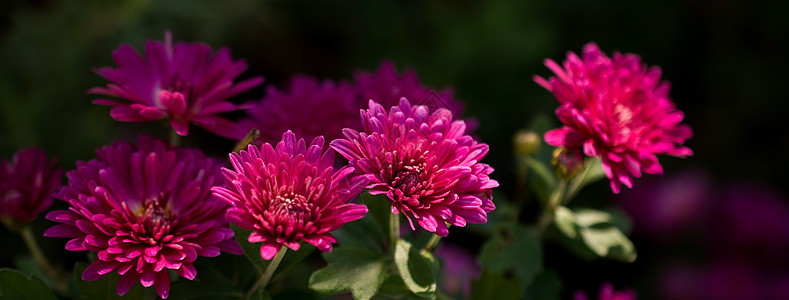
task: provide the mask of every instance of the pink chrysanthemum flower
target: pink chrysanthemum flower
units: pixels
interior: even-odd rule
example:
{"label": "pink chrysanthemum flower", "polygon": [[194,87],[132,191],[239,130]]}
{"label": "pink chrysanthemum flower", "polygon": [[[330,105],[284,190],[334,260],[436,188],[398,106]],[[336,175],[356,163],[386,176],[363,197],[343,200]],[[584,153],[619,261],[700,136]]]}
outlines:
{"label": "pink chrysanthemum flower", "polygon": [[355,74],[355,83],[359,91],[360,102],[362,106],[369,100],[374,100],[385,107],[397,106],[401,98],[407,98],[416,105],[424,105],[433,110],[440,108],[449,109],[454,115],[459,116],[463,114],[464,108],[463,103],[459,102],[455,99],[452,89],[446,88],[440,91],[427,87],[423,86],[420,82],[418,77],[414,71],[410,69],[406,69],[402,75],[398,74],[397,68],[393,62],[387,60],[381,63],[377,71],[373,74],[360,71]]}
{"label": "pink chrysanthemum flower", "polygon": [[681,157],[692,155],[692,150],[681,145],[693,135],[690,127],[680,123],[684,117],[682,111],[678,110],[668,96],[669,83],[660,81],[661,71],[658,67],[646,67],[637,55],[616,53],[609,59],[593,42],[584,46],[582,59],[570,51],[562,67],[550,59],[545,59],[545,65],[557,75],[547,80],[538,76],[533,77],[536,82],[553,93],[561,105],[555,112],[564,126],[545,133],[545,139],[548,144],[570,148],[582,148],[586,155],[601,158],[604,172],[609,179],[613,193],[619,193],[621,185],[632,187],[632,177],[640,178],[642,173],[662,174],[663,170],[656,155],[665,154]]}
{"label": "pink chrysanthemum flower", "polygon": [[217,186],[212,189],[215,195],[231,205],[226,217],[237,226],[253,231],[248,238],[249,243],[263,242],[260,251],[261,257],[269,261],[278,253],[283,245],[293,250],[299,250],[301,241],[312,244],[322,251],[330,252],[336,240],[331,232],[338,229],[345,223],[362,218],[367,212],[367,206],[347,202],[361,192],[368,181],[362,176],[353,176],[353,168],[346,166],[334,172],[334,152],[330,150],[323,152],[324,137],[316,137],[308,147],[302,139],[296,140],[296,136],[290,131],[286,131],[274,149],[268,142],[259,147],[250,145],[246,151],[231,153],[229,157],[235,170],[223,169],[227,187]]}
{"label": "pink chrysanthemum flower", "polygon": [[[633,290],[615,291],[613,285],[609,283],[605,283],[601,288],[599,293],[598,300],[636,300],[637,298],[636,294]],[[577,291],[574,295],[574,300],[588,300],[589,298],[581,291]]]}
{"label": "pink chrysanthemum flower", "polygon": [[45,151],[32,147],[16,153],[11,161],[3,160],[0,164],[0,217],[7,225],[27,223],[33,220],[42,212],[49,208],[52,203],[52,195],[61,184],[62,170],[55,167],[55,160],[48,161]]}
{"label": "pink chrysanthemum flower", "polygon": [[182,136],[187,136],[190,122],[213,133],[227,138],[240,139],[246,134],[240,126],[218,114],[240,109],[227,100],[262,83],[263,77],[257,77],[234,84],[233,80],[247,68],[246,63],[242,60],[233,61],[230,50],[223,48],[213,55],[210,46],[202,43],[177,43],[173,48],[171,34],[167,32],[164,43],[157,41],[147,41],[145,48],[145,58],[141,57],[131,46],[124,44],[113,52],[113,58],[118,68],[104,67],[95,69],[95,72],[111,82],[105,87],[94,87],[87,92],[120,99],[97,99],[92,103],[112,106],[111,115],[115,120],[127,122],[146,122],[167,119],[175,132]]}
{"label": "pink chrysanthemum flower", "polygon": [[361,126],[358,120],[358,109],[355,98],[356,94],[354,88],[346,83],[336,84],[330,81],[320,82],[310,76],[293,76],[288,91],[282,91],[272,86],[267,88],[265,97],[258,101],[248,104],[246,111],[250,118],[239,121],[247,131],[255,127],[261,132],[257,144],[267,143],[276,144],[280,139],[283,132],[290,130],[300,137],[310,141],[319,136],[323,136],[329,140],[341,137],[341,132],[344,127],[357,128]]}
{"label": "pink chrysanthemum flower", "polygon": [[381,105],[371,100],[367,111],[361,110],[363,133],[349,128],[344,130],[345,139],[331,141],[332,148],[349,160],[356,172],[370,179],[368,187],[371,194],[385,194],[392,202],[392,213],[403,213],[409,221],[411,228],[415,229],[411,216],[425,229],[441,236],[448,235],[447,223],[462,227],[468,223],[486,223],[487,213],[496,208],[491,199],[491,189],[498,186],[498,182],[489,178],[493,170],[490,166],[479,162],[488,153],[488,145],[478,142],[464,132],[466,127],[464,121],[453,121],[452,114],[448,109],[438,109],[431,114],[426,106],[412,106],[406,98],[402,98],[398,106],[393,106],[388,114]]}
{"label": "pink chrysanthemum flower", "polygon": [[128,142],[118,142],[97,150],[98,159],[77,163],[77,169],[66,173],[70,182],[55,195],[70,204],[69,210],[58,210],[48,213],[47,219],[62,223],[47,230],[44,236],[74,238],[65,245],[68,251],[96,251],[99,257],[82,273],[83,280],[96,280],[112,272],[121,274],[116,293],[123,295],[138,281],[145,287],[154,286],[161,298],[167,298],[170,287],[170,269],[190,280],[196,277],[196,269],[193,264],[198,256],[211,257],[219,255],[221,251],[240,254],[241,250],[233,238],[234,234],[225,218],[226,204],[211,194],[210,187],[221,183],[221,165],[198,150],[172,147],[146,137],[139,137],[137,148]]}

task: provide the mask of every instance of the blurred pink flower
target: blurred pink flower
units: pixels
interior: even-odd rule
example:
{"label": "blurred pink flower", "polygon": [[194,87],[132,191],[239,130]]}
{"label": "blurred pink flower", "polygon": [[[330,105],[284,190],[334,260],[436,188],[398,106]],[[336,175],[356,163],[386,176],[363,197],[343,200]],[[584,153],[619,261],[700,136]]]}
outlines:
{"label": "blurred pink flower", "polygon": [[340,228],[343,224],[362,218],[367,212],[367,206],[348,202],[362,191],[368,181],[362,176],[354,176],[352,167],[346,166],[334,172],[334,151],[323,151],[324,141],[322,137],[315,138],[308,147],[303,139],[296,140],[296,136],[290,131],[286,131],[275,148],[266,143],[259,147],[252,145],[238,154],[231,152],[230,157],[234,170],[223,169],[226,185],[212,188],[214,194],[232,206],[227,212],[227,218],[233,223],[252,232],[248,238],[249,243],[263,242],[260,253],[264,259],[271,260],[283,245],[293,250],[299,250],[301,241],[312,244],[322,251],[330,252],[336,240],[331,232]]}
{"label": "blurred pink flower", "polygon": [[262,99],[248,104],[246,111],[248,118],[240,120],[241,126],[247,131],[253,128],[259,129],[261,135],[256,144],[259,145],[264,142],[274,144],[279,141],[283,133],[290,129],[298,136],[310,141],[321,135],[329,141],[341,137],[343,128],[361,128],[358,118],[359,108],[356,102],[356,94],[354,88],[346,83],[340,83],[336,84],[330,81],[320,82],[311,77],[299,75],[292,78],[288,89],[282,91],[272,86],[266,88],[266,94]]}
{"label": "blurred pink flower", "polygon": [[690,170],[648,180],[631,190],[623,192],[620,203],[623,208],[629,215],[633,222],[635,234],[671,240],[677,238],[698,228],[705,219],[709,212],[710,198],[714,190],[707,173],[697,170]]}
{"label": "blurred pink flower", "polygon": [[613,193],[619,193],[621,185],[632,187],[632,177],[641,177],[642,173],[662,174],[663,170],[656,155],[665,154],[681,157],[692,155],[692,150],[681,145],[693,135],[690,127],[680,123],[685,116],[668,98],[669,86],[668,82],[660,82],[661,70],[657,67],[647,68],[636,54],[614,54],[613,59],[602,53],[594,43],[589,43],[583,48],[582,59],[570,51],[562,66],[548,58],[544,64],[556,74],[548,80],[538,76],[533,77],[536,82],[553,93],[561,105],[555,112],[564,126],[545,133],[545,139],[548,144],[570,148],[582,147],[586,156],[599,157],[602,161],[603,169],[610,182]]}
{"label": "blurred pink flower", "polygon": [[48,229],[44,236],[73,238],[66,245],[66,250],[98,252],[98,258],[87,267],[82,276],[82,280],[96,280],[112,272],[121,274],[116,293],[123,295],[138,281],[145,287],[154,286],[160,297],[167,298],[170,287],[170,269],[190,280],[194,279],[197,271],[193,264],[198,256],[211,257],[219,255],[221,251],[240,254],[241,250],[233,238],[234,234],[224,216],[227,205],[211,194],[210,188],[221,182],[220,164],[194,149],[170,147],[160,141],[141,136],[136,147],[128,142],[117,142],[97,150],[98,158],[87,162],[77,162],[77,169],[66,173],[70,182],[55,195],[70,205],[69,210],[58,210],[48,213],[47,219],[61,223]]}
{"label": "blurred pink flower", "polygon": [[474,256],[467,250],[463,248],[447,242],[442,242],[434,251],[435,257],[441,259],[441,273],[442,278],[439,282],[442,288],[450,297],[461,298],[465,299],[469,297],[471,292],[471,284],[472,280],[478,278],[482,271]]}
{"label": "blurred pink flower", "polygon": [[61,184],[63,171],[55,167],[55,159],[48,161],[45,151],[32,147],[20,151],[15,154],[10,162],[6,160],[0,161],[0,219],[9,224],[29,222],[37,218],[40,213],[48,209],[52,203],[52,194]]}
{"label": "blurred pink flower", "polygon": [[360,94],[361,106],[369,100],[373,100],[385,107],[397,106],[401,98],[407,98],[416,105],[424,105],[434,111],[440,108],[444,108],[449,110],[456,116],[461,116],[464,111],[464,104],[454,99],[454,93],[449,87],[439,91],[423,86],[420,82],[418,77],[414,71],[410,69],[406,69],[402,75],[398,74],[397,68],[393,62],[387,60],[382,62],[375,74],[362,71],[355,72],[355,82]]}
{"label": "blurred pink flower", "polygon": [[372,100],[369,101],[369,109],[362,112],[363,133],[349,128],[344,130],[345,139],[338,139],[331,142],[331,147],[350,161],[350,165],[370,180],[369,189],[370,194],[385,194],[392,202],[392,213],[403,213],[414,230],[412,215],[422,228],[445,237],[448,233],[447,223],[462,227],[468,223],[487,223],[487,213],[495,209],[491,196],[491,189],[498,186],[498,182],[488,177],[494,170],[490,166],[479,162],[488,153],[488,145],[476,141],[465,133],[465,122],[453,120],[452,113],[446,109],[438,109],[431,114],[426,106],[412,106],[406,98],[401,98],[399,105],[392,107],[388,114],[381,105]]}
{"label": "blurred pink flower", "polygon": [[241,139],[246,133],[235,123],[216,114],[223,113],[240,109],[227,100],[262,83],[263,77],[256,77],[237,83],[232,81],[248,67],[243,60],[232,61],[230,50],[223,48],[213,55],[210,46],[202,43],[177,43],[173,48],[171,35],[168,31],[165,36],[165,42],[147,41],[145,48],[145,60],[129,45],[122,45],[111,54],[118,68],[104,67],[95,69],[95,72],[111,82],[104,87],[93,87],[87,92],[112,97],[119,99],[97,99],[92,103],[112,106],[111,115],[115,120],[127,122],[146,122],[167,119],[175,132],[182,136],[187,136],[190,122],[224,138]]}
{"label": "blurred pink flower", "polygon": [[[598,300],[636,300],[637,298],[636,294],[633,290],[615,291],[613,285],[609,283],[605,283],[601,288],[599,293]],[[577,291],[574,295],[574,300],[590,300],[582,291]]]}

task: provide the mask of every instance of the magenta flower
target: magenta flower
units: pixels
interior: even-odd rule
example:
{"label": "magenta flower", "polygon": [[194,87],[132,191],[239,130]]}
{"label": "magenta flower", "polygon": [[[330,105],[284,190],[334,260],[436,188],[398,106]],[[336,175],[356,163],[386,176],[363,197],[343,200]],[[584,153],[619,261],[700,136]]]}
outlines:
{"label": "magenta flower", "polygon": [[533,77],[536,82],[553,93],[561,105],[555,112],[564,126],[545,133],[545,139],[548,144],[570,148],[583,148],[585,155],[601,158],[604,172],[609,179],[613,193],[619,193],[621,185],[632,187],[632,177],[640,178],[642,173],[662,174],[663,170],[656,155],[665,154],[681,157],[692,155],[692,150],[681,145],[693,135],[690,127],[680,123],[684,117],[683,112],[677,109],[668,96],[669,83],[660,81],[661,72],[658,67],[647,68],[637,55],[615,53],[612,59],[603,54],[593,42],[584,46],[582,59],[570,51],[562,67],[549,58],[544,64],[557,75],[547,80],[538,76]]}
{"label": "magenta flower", "polygon": [[98,251],[98,258],[82,273],[83,280],[96,280],[112,272],[121,274],[116,293],[123,295],[138,281],[145,287],[154,286],[161,298],[167,298],[170,287],[170,269],[190,280],[196,277],[196,269],[193,264],[198,256],[211,257],[219,255],[221,251],[240,254],[241,250],[233,238],[234,234],[224,216],[227,205],[211,194],[210,187],[221,183],[220,164],[194,149],[170,147],[159,141],[140,136],[137,148],[128,142],[118,142],[97,150],[98,159],[77,163],[77,169],[67,173],[69,181],[55,196],[69,203],[69,210],[58,210],[48,213],[47,219],[62,223],[46,230],[44,236],[74,238],[65,245],[68,251]]}
{"label": "magenta flower", "polygon": [[463,103],[456,101],[454,97],[452,89],[446,88],[440,91],[427,87],[423,86],[420,82],[418,77],[414,71],[410,69],[406,69],[402,75],[398,74],[397,69],[393,62],[387,60],[381,63],[376,73],[372,74],[360,71],[355,74],[355,82],[360,94],[361,106],[369,100],[373,100],[385,107],[397,106],[401,98],[405,98],[410,99],[416,105],[424,105],[433,110],[440,108],[449,109],[454,115],[459,116],[463,114],[464,108]]}
{"label": "magenta flower", "polygon": [[[634,291],[630,290],[619,291],[615,291],[613,286],[609,283],[605,283],[601,288],[599,293],[598,300],[636,300],[637,297]],[[574,300],[588,300],[589,298],[581,291],[577,291],[574,295]]]}
{"label": "magenta flower", "polygon": [[52,203],[52,193],[61,185],[62,171],[55,167],[55,160],[48,161],[45,151],[32,147],[16,153],[10,162],[5,160],[0,162],[0,218],[5,224],[26,223],[36,219],[39,214],[49,208]]}
{"label": "magenta flower", "polygon": [[122,45],[113,52],[113,59],[118,67],[114,69],[110,67],[96,68],[95,72],[111,82],[105,87],[94,87],[87,92],[112,97],[119,99],[97,99],[92,103],[113,106],[111,114],[114,119],[125,122],[146,122],[167,119],[174,130],[181,136],[187,136],[190,122],[213,133],[227,138],[240,139],[246,134],[237,124],[216,114],[226,113],[240,108],[227,100],[262,83],[263,77],[257,77],[234,84],[233,80],[247,68],[246,63],[242,60],[233,61],[230,50],[223,48],[213,55],[210,46],[202,43],[177,43],[173,48],[171,35],[168,31],[165,36],[165,42],[149,41],[145,44],[145,60],[129,45]]}
{"label": "magenta flower", "polygon": [[214,194],[231,205],[226,217],[233,223],[252,232],[248,238],[249,243],[263,242],[260,251],[261,257],[269,261],[277,254],[283,245],[293,250],[298,250],[302,240],[325,252],[330,252],[336,240],[331,232],[338,229],[345,223],[362,218],[367,212],[367,206],[348,202],[362,191],[368,181],[362,176],[353,176],[353,168],[346,166],[334,172],[334,151],[323,152],[324,138],[316,137],[308,147],[302,139],[296,140],[296,135],[287,130],[275,148],[268,142],[259,147],[252,145],[238,154],[231,152],[230,157],[234,170],[222,169],[227,187],[217,186],[212,189]]}
{"label": "magenta flower", "polygon": [[258,145],[264,142],[274,144],[280,140],[282,133],[291,130],[298,136],[308,140],[312,140],[320,135],[329,140],[341,137],[342,128],[361,128],[358,119],[358,109],[355,98],[355,89],[346,83],[336,84],[330,81],[319,82],[310,76],[293,76],[288,91],[281,91],[273,86],[267,88],[265,97],[258,101],[249,104],[247,109],[248,119],[242,119],[240,123],[247,131],[253,128],[258,129],[261,134]]}
{"label": "magenta flower", "polygon": [[370,180],[368,187],[371,194],[385,194],[392,202],[392,212],[405,214],[413,230],[415,228],[411,216],[425,229],[441,236],[448,235],[447,223],[462,227],[468,223],[487,223],[487,213],[496,208],[491,199],[491,189],[498,186],[498,182],[487,177],[494,170],[490,166],[479,162],[488,153],[488,144],[474,142],[472,137],[465,135],[465,122],[453,121],[452,114],[448,109],[438,109],[431,114],[426,106],[412,106],[406,98],[402,98],[398,106],[392,107],[388,114],[381,105],[371,100],[369,104],[369,109],[361,113],[364,132],[360,133],[352,129],[344,129],[345,138],[331,141],[332,148],[349,160],[357,173],[362,174]]}

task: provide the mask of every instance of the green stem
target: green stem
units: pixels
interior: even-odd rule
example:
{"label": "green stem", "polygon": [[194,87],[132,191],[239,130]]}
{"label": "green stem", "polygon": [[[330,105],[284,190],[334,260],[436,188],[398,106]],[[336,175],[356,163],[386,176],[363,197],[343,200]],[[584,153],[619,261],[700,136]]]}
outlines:
{"label": "green stem", "polygon": [[238,153],[242,150],[246,150],[248,146],[249,145],[257,139],[260,135],[260,131],[256,129],[252,129],[244,138],[237,143],[233,151],[234,152]]}
{"label": "green stem", "polygon": [[265,288],[268,284],[274,272],[280,263],[284,256],[287,251],[287,247],[282,247],[269,264],[261,278],[253,286],[247,293],[245,298],[248,299],[260,288]]}
{"label": "green stem", "polygon": [[564,179],[560,179],[560,180],[556,187],[553,191],[535,227],[538,233],[542,233],[553,221],[555,214],[556,208],[564,202],[564,198],[566,194],[568,180]]}
{"label": "green stem", "polygon": [[169,141],[172,147],[178,146],[180,139],[180,135],[179,135],[174,131],[176,130],[170,130],[169,133]]}
{"label": "green stem", "polygon": [[400,235],[400,229],[399,214],[395,214],[393,213],[391,214],[390,215],[390,228],[389,240],[391,252],[394,253],[396,245],[396,241],[399,239]]}
{"label": "green stem", "polygon": [[55,287],[58,292],[64,295],[68,294],[67,289],[67,284],[60,272],[52,266],[48,259],[44,255],[36,240],[31,228],[29,226],[25,226],[20,232],[22,237],[34,260],[45,273],[46,275],[55,280]]}
{"label": "green stem", "polygon": [[433,234],[433,235],[424,248],[427,251],[431,251],[436,247],[439,242],[441,238],[442,237],[436,234]]}

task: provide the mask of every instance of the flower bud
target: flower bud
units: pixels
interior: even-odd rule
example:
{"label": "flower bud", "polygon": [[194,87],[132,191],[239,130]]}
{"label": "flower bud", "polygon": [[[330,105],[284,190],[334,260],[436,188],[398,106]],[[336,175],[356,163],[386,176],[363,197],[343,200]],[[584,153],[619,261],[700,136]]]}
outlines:
{"label": "flower bud", "polygon": [[520,129],[513,137],[513,145],[515,154],[519,156],[531,156],[537,153],[541,145],[541,141],[540,136],[533,132],[525,129]]}
{"label": "flower bud", "polygon": [[551,162],[557,177],[561,179],[570,179],[584,169],[584,157],[580,148],[576,148],[568,149],[563,147],[559,147],[554,150],[552,160]]}

